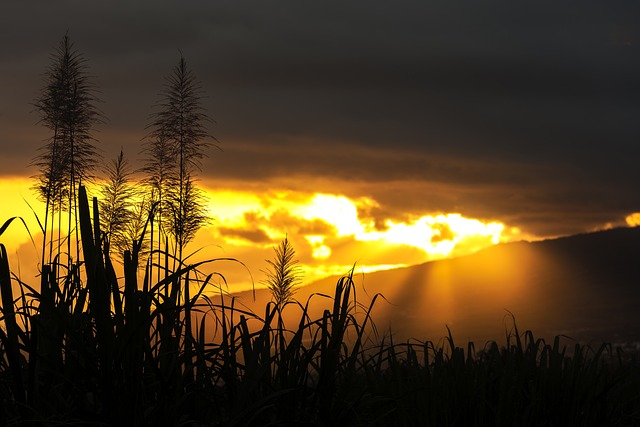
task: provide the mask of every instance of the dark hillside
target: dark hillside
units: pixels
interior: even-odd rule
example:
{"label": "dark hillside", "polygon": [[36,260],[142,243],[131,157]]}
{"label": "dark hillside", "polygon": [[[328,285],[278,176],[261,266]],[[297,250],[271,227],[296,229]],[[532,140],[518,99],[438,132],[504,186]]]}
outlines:
{"label": "dark hillside", "polygon": [[[438,339],[446,333],[446,324],[450,327],[456,339],[480,341],[504,338],[506,310],[514,314],[521,329],[533,329],[537,336],[552,337],[557,334],[566,334],[578,340],[588,342],[607,341],[631,343],[640,342],[640,228],[621,228],[530,243],[524,242],[498,245],[468,256],[432,262],[401,269],[357,275],[358,300],[367,305],[374,294],[382,293],[387,301],[379,300],[374,311],[374,318],[381,333],[391,327],[396,338]],[[333,294],[336,278],[328,278],[300,289],[295,296],[303,303],[313,293]],[[252,307],[263,307],[269,296],[268,291],[258,291],[256,305],[252,302],[249,293],[240,294],[242,302]],[[327,303],[323,298],[315,296],[312,306],[319,312]],[[299,312],[292,306],[288,311],[295,317]]]}

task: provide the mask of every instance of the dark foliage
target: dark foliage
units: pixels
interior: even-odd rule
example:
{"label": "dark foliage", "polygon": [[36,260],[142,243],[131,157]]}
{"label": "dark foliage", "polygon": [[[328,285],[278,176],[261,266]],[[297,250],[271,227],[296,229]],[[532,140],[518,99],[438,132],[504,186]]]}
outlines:
{"label": "dark foliage", "polygon": [[[300,311],[298,324],[285,325],[278,307],[270,302],[262,316],[237,308],[234,298],[222,294],[200,270],[212,261],[189,265],[155,283],[147,276],[139,287],[136,276],[139,242],[124,254],[125,283],[119,284],[100,239],[97,199],[93,199],[93,222],[85,190],[79,189],[80,225],[87,271],[80,284],[69,283],[81,277],[73,273],[57,278],[55,266],[44,265],[40,291],[13,277],[20,295],[14,297],[5,249],[0,245],[0,284],[3,328],[0,333],[0,421],[4,425],[136,425],[431,425],[435,426],[504,425],[536,426],[545,425],[637,425],[640,421],[640,366],[637,355],[616,351],[606,344],[595,351],[580,345],[567,349],[557,337],[552,344],[536,338],[528,331],[521,335],[515,325],[504,346],[490,342],[478,351],[471,342],[464,348],[456,346],[451,335],[439,344],[428,342],[394,343],[391,335],[378,340],[372,332],[370,313],[378,295],[365,310],[357,301],[351,273],[338,281],[333,298],[317,294],[314,298],[327,298],[328,308],[320,318],[309,319],[307,304],[288,307]],[[177,285],[184,285],[182,298]]]}

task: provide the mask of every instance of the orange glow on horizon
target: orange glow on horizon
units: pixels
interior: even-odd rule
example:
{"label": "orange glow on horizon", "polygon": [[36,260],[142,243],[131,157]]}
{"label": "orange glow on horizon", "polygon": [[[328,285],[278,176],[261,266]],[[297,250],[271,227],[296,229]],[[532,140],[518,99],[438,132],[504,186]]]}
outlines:
{"label": "orange glow on horizon", "polygon": [[456,246],[470,238],[479,239],[477,246],[482,247],[499,243],[504,240],[502,233],[505,228],[504,224],[497,222],[483,222],[479,220],[466,218],[457,213],[429,215],[422,216],[409,222],[400,222],[388,219],[384,222],[386,230],[380,231],[376,230],[372,221],[364,221],[358,217],[358,207],[364,205],[376,205],[375,201],[365,198],[353,201],[343,196],[339,196],[323,194],[315,194],[307,204],[299,206],[295,212],[307,220],[317,219],[325,221],[334,226],[339,237],[352,236],[358,241],[375,242],[388,245],[408,245],[421,249],[431,258],[439,258],[448,256],[455,252]]}
{"label": "orange glow on horizon", "polygon": [[[398,211],[398,218],[370,217],[368,213],[379,206],[376,201],[368,197],[350,198],[343,195],[281,190],[274,190],[258,193],[228,189],[203,189],[207,203],[206,207],[213,220],[209,226],[199,232],[190,250],[202,249],[198,256],[205,259],[218,256],[234,257],[246,264],[255,273],[265,268],[264,259],[272,259],[274,247],[286,234],[295,246],[306,283],[331,275],[344,274],[356,263],[356,271],[364,273],[407,266],[441,258],[464,255],[501,242],[516,240],[522,237],[519,231],[496,221],[485,221],[465,217],[459,213],[426,213],[409,217]],[[41,229],[27,201],[43,221],[44,205],[38,201],[32,188],[34,180],[16,177],[0,179],[0,191],[5,201],[0,212],[0,222],[16,215],[24,218],[38,247],[42,244],[36,236]],[[21,225],[13,224],[0,238],[11,253],[26,243],[31,246],[29,233]],[[248,284],[245,270],[244,276],[230,277],[230,283],[246,289]],[[38,259],[38,248],[24,255],[22,265]],[[88,189],[90,195],[100,196],[96,185]]]}
{"label": "orange glow on horizon", "polygon": [[286,191],[282,190],[265,192],[259,195],[247,192],[208,190],[209,204],[208,210],[215,219],[214,225],[210,230],[216,240],[235,245],[239,248],[262,248],[266,258],[271,257],[271,248],[287,235],[294,245],[300,259],[306,282],[337,274],[344,274],[356,263],[356,269],[361,272],[368,272],[407,266],[443,258],[467,254],[501,242],[521,239],[520,229],[507,227],[498,221],[484,221],[465,217],[459,213],[426,214],[403,221],[389,218],[376,220],[361,215],[378,205],[376,201],[366,197],[352,199],[343,195]]}
{"label": "orange glow on horizon", "polygon": [[[24,224],[19,220],[14,220],[11,224],[0,237],[0,242],[4,243],[9,253],[13,250],[15,250],[21,245],[30,241],[32,237],[35,239],[40,230],[35,214],[40,215],[44,213],[44,204],[38,201],[32,188],[35,182],[32,179],[24,177],[5,177],[0,180],[0,193],[2,196],[2,203],[0,207],[0,226],[13,217],[18,217],[24,220]],[[39,219],[44,222],[44,217]]]}
{"label": "orange glow on horizon", "polygon": [[633,227],[640,226],[640,212],[629,214],[625,219],[628,226]]}

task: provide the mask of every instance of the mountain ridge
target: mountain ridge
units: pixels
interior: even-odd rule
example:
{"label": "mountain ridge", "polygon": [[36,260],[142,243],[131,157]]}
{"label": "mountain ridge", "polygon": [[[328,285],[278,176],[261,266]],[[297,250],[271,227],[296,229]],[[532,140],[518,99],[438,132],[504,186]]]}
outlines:
{"label": "mountain ridge", "polygon": [[[582,342],[640,342],[640,316],[635,314],[640,300],[640,227],[605,230],[531,242],[522,241],[496,245],[465,256],[428,262],[412,266],[363,274],[354,274],[358,299],[366,306],[375,294],[382,294],[373,310],[373,318],[380,332],[391,331],[396,339],[437,340],[446,334],[448,326],[456,339],[481,341],[502,339],[511,326],[508,320],[512,312],[520,330],[531,329],[537,335],[548,339],[562,333]],[[330,305],[316,294],[333,295],[338,275],[298,288],[294,297],[303,304],[314,294],[310,307],[311,314],[319,314]],[[238,293],[239,300],[257,313],[263,313],[270,296],[268,290],[256,290],[256,302],[252,301],[251,292]],[[294,310],[287,308],[290,317],[295,318]]]}

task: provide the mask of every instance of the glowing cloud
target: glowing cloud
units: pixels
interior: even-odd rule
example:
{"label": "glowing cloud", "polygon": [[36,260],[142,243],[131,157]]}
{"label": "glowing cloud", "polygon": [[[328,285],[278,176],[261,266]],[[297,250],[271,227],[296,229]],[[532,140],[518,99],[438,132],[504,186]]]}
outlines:
{"label": "glowing cloud", "polygon": [[[212,193],[211,212],[219,212],[220,222],[240,228],[252,230],[252,235],[256,234],[256,226],[275,241],[286,234],[299,233],[309,247],[312,258],[319,260],[330,260],[333,252],[332,244],[339,240],[344,243],[345,239],[390,247],[409,246],[420,249],[425,255],[420,262],[443,257],[467,253],[511,239],[503,236],[504,224],[497,222],[484,222],[477,219],[466,218],[458,213],[424,215],[402,223],[389,219],[383,221],[383,227],[376,227],[373,219],[360,217],[358,211],[377,206],[375,201],[368,198],[350,199],[342,195],[324,194],[309,194],[281,191],[256,196],[232,192]],[[511,234],[518,235],[518,230],[511,229]],[[243,236],[239,231],[234,236]]]}
{"label": "glowing cloud", "polygon": [[631,227],[640,226],[640,212],[636,212],[629,215],[625,218],[627,224]]}
{"label": "glowing cloud", "polygon": [[[357,262],[360,273],[401,267],[441,258],[466,254],[500,242],[521,237],[519,231],[498,222],[489,222],[465,217],[459,213],[427,213],[400,220],[385,217],[384,210],[375,200],[366,197],[350,198],[342,195],[280,190],[261,192],[222,189],[213,190],[204,188],[208,201],[207,208],[213,219],[211,225],[201,231],[193,246],[204,259],[222,254],[239,259],[254,271],[259,271],[265,259],[272,257],[272,249],[286,234],[293,243],[307,282],[334,274],[343,274]],[[32,233],[39,229],[33,213],[21,199],[23,194],[39,213],[44,208],[34,201],[30,179],[0,181],[0,191],[10,199],[11,212],[2,208],[3,221],[11,216],[20,215],[26,219]],[[30,240],[29,234],[22,227],[12,227],[1,237],[0,242],[10,242],[14,248]],[[629,225],[640,225],[640,213],[626,217]]]}
{"label": "glowing cloud", "polygon": [[363,226],[359,220],[356,203],[343,196],[339,196],[323,194],[315,194],[309,203],[300,206],[292,212],[307,220],[320,219],[332,225],[336,228],[338,236],[357,235],[363,231]]}
{"label": "glowing cloud", "polygon": [[485,223],[479,220],[466,218],[459,214],[453,214],[426,215],[408,223],[398,223],[390,220],[386,221],[387,230],[382,232],[367,232],[356,237],[362,240],[381,240],[389,243],[410,245],[421,249],[433,258],[451,255],[459,244],[471,241],[476,241],[474,249],[499,243],[501,239],[501,234],[504,229],[504,225],[497,222]]}
{"label": "glowing cloud", "polygon": [[331,249],[324,244],[324,236],[313,235],[304,236],[311,246],[312,246],[313,250],[312,254],[313,258],[321,260],[329,258],[331,254]]}

